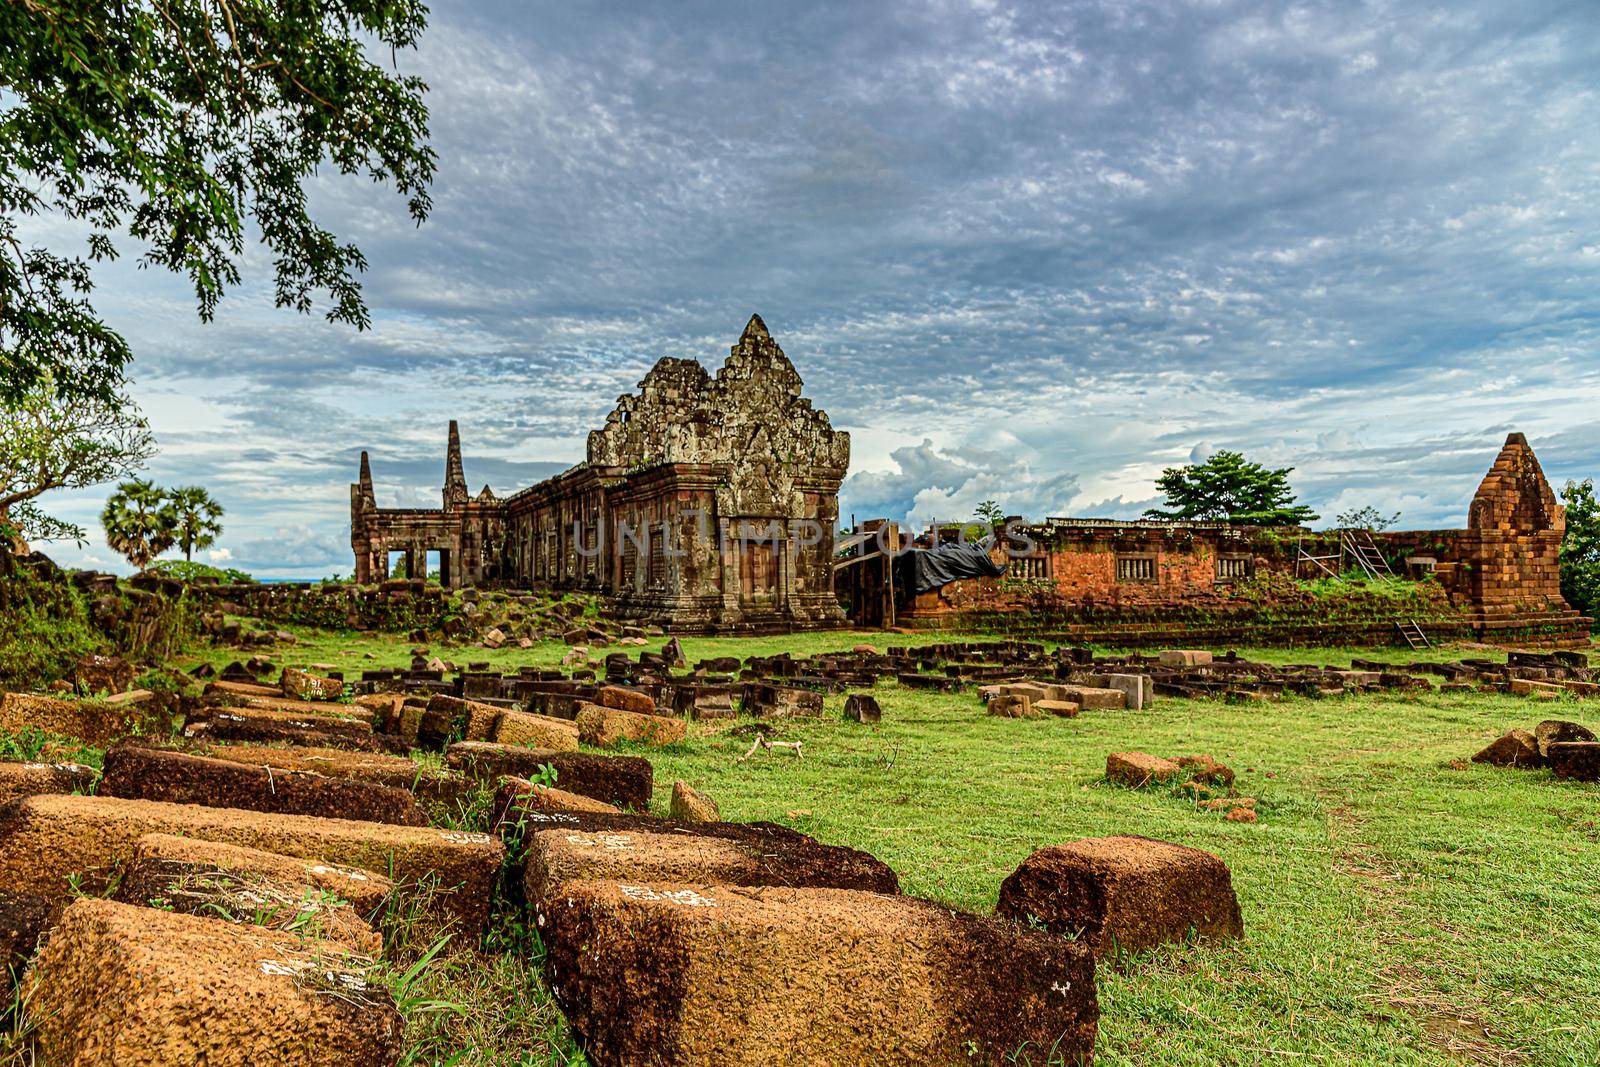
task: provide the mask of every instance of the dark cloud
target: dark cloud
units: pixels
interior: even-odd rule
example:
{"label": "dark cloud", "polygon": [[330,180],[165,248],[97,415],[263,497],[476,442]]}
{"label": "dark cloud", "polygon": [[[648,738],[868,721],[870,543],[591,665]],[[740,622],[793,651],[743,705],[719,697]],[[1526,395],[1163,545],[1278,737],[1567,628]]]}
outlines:
{"label": "dark cloud", "polygon": [[[662,354],[718,361],[751,311],[761,311],[819,402],[856,442],[845,510],[927,518],[993,497],[1011,510],[1120,513],[1145,507],[1160,469],[1224,447],[1295,470],[1302,496],[1325,514],[1359,502],[1404,511],[1407,525],[1455,525],[1508,427],[1527,431],[1555,481],[1600,469],[1598,281],[1600,34],[1587,4],[1107,0],[1037,4],[944,0],[905,4],[526,4],[441,1],[420,51],[399,63],[428,80],[439,167],[433,218],[413,228],[399,198],[364,183],[321,178],[313,193],[319,219],[367,251],[374,329],[362,334],[272,309],[266,257],[252,251],[247,284],[203,327],[182,285],[118,262],[101,274],[100,302],[135,345],[140,396],[164,445],[159,476],[216,485],[231,509],[226,546],[279,542],[279,529],[337,542],[360,449],[370,449],[383,493],[424,502],[438,494],[445,420],[462,419],[470,481],[506,491],[582,458],[584,435]],[[313,566],[288,546],[275,562],[285,573]],[[61,503],[62,510],[93,515],[95,493]]]}

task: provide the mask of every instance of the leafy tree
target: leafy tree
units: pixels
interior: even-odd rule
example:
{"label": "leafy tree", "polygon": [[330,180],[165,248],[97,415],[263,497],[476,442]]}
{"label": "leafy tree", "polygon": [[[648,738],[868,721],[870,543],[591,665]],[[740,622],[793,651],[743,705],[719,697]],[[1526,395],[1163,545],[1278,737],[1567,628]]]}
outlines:
{"label": "leafy tree", "polygon": [[177,514],[165,492],[148,480],[136,479],[120,483],[100,515],[108,545],[126,558],[135,568],[144,569],[158,556],[173,546],[176,536]]}
{"label": "leafy tree", "polygon": [[[369,315],[354,277],[367,265],[359,249],[317,225],[309,215],[302,183],[325,162],[341,172],[393,183],[418,223],[427,216],[435,157],[427,142],[426,85],[381,67],[373,58],[414,46],[427,20],[422,0],[131,0],[12,0],[0,5],[0,197],[0,399],[16,400],[51,374],[59,392],[114,403],[130,353],[124,340],[100,318],[89,301],[92,262],[116,257],[113,233],[125,233],[145,246],[141,263],[185,274],[193,285],[201,318],[209,320],[226,288],[238,284],[246,230],[253,227],[274,258],[277,304],[304,312],[326,297],[328,319],[366,327]],[[89,230],[81,255],[20,243],[21,218],[39,214],[72,221]]]}
{"label": "leafy tree", "polygon": [[1287,480],[1293,468],[1271,469],[1247,460],[1241,453],[1222,449],[1201,464],[1166,469],[1156,483],[1166,496],[1166,509],[1149,509],[1144,513],[1149,518],[1189,521],[1218,521],[1248,525],[1269,526],[1294,525],[1318,518],[1309,507],[1294,504],[1295,496]]}
{"label": "leafy tree", "polygon": [[1376,508],[1369,505],[1341,512],[1335,518],[1335,525],[1341,529],[1362,529],[1374,531],[1388,530],[1397,524],[1401,516],[1400,512],[1386,516]]}
{"label": "leafy tree", "polygon": [[1596,496],[1593,479],[1586,479],[1581,482],[1568,481],[1562,490],[1561,498],[1566,511],[1566,530],[1560,552],[1560,572],[1562,593],[1566,600],[1579,610],[1592,617],[1600,608],[1600,502]]}
{"label": "leafy tree", "polygon": [[45,514],[34,501],[50,490],[84,488],[134,473],[155,451],[147,425],[128,401],[119,396],[109,403],[88,395],[61,394],[48,373],[11,402],[0,401],[0,529],[0,535],[15,541],[69,539],[84,541],[82,528]]}
{"label": "leafy tree", "polygon": [[986,500],[977,505],[975,512],[977,520],[992,527],[1002,525],[1005,520],[1005,513],[995,500]]}
{"label": "leafy tree", "polygon": [[204,487],[186,486],[166,491],[166,496],[173,508],[175,515],[174,533],[177,545],[184,553],[185,561],[192,561],[193,551],[210,547],[222,532],[220,520],[224,513],[222,505],[215,501]]}

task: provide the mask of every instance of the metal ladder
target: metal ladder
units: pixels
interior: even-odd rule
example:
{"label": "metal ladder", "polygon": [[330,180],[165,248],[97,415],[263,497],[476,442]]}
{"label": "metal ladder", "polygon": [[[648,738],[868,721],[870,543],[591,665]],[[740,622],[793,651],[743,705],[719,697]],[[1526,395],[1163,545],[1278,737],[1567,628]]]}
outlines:
{"label": "metal ladder", "polygon": [[1417,622],[1413,619],[1395,622],[1396,628],[1411,649],[1417,651],[1433,648],[1426,634]]}
{"label": "metal ladder", "polygon": [[[1395,581],[1398,577],[1372,537],[1371,531],[1363,529],[1341,530],[1341,546],[1371,580]],[[1432,645],[1425,632],[1414,618],[1395,622],[1395,627],[1410,648],[1415,651],[1430,649]]]}

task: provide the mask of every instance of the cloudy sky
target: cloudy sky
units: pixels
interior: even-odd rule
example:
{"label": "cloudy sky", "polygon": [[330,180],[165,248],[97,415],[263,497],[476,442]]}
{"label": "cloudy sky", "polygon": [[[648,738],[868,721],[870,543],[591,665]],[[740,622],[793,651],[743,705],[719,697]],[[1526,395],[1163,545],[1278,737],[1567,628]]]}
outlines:
{"label": "cloudy sky", "polygon": [[[585,434],[661,355],[720,363],[751,312],[759,311],[835,424],[854,436],[843,514],[964,518],[985,498],[1024,515],[1134,515],[1150,504],[1158,471],[1225,447],[1295,470],[1295,488],[1326,516],[1361,503],[1403,513],[1402,526],[1463,526],[1466,502],[1509,429],[1527,432],[1553,482],[1600,473],[1600,6],[1593,3],[1276,3],[1269,0],[650,4],[437,0],[422,48],[399,63],[427,80],[439,169],[433,217],[415,229],[394,194],[361,181],[322,180],[314,193],[319,218],[366,251],[374,329],[362,334],[273,308],[266,257],[251,254],[248,282],[202,327],[182,283],[120,266],[101,272],[98,301],[136,350],[135,391],[163,447],[153,477],[208,485],[230,510],[220,555],[263,574],[314,576],[349,570],[348,490],[361,448],[371,450],[381,504],[438,502],[447,419],[461,419],[469,482],[509,492],[581,459]],[[104,490],[55,499],[56,511],[92,524]],[[73,564],[112,564],[99,541],[56,553]]]}

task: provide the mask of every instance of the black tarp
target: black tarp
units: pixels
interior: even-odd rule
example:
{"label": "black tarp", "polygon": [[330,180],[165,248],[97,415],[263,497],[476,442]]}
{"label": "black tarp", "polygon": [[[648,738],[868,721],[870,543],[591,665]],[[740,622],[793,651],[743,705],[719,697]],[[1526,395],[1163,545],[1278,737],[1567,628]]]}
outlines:
{"label": "black tarp", "polygon": [[894,578],[897,600],[935,590],[951,582],[963,579],[1004,576],[1005,567],[994,563],[990,556],[994,540],[992,536],[975,542],[946,544],[927,550],[913,550],[902,553],[894,558]]}

